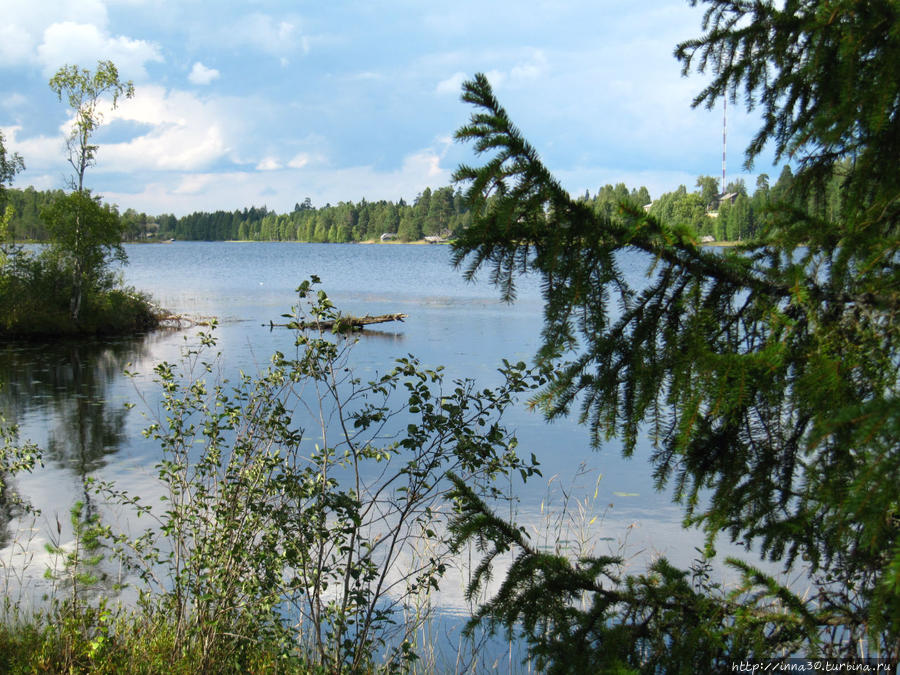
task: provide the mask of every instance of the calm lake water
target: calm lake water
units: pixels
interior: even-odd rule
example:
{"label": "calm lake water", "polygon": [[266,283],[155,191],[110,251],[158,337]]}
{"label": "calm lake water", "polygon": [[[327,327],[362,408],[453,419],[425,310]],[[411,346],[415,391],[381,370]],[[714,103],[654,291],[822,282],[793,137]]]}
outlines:
{"label": "calm lake water", "polygon": [[[444,365],[449,378],[469,377],[486,386],[499,383],[497,368],[502,359],[530,361],[538,346],[543,310],[536,279],[523,279],[515,305],[500,303],[498,290],[486,282],[468,283],[449,264],[449,247],[404,245],[326,245],[291,243],[177,243],[126,247],[130,263],[122,272],[126,283],[148,292],[163,306],[176,313],[218,317],[217,334],[227,373],[250,372],[266,366],[273,351],[290,352],[294,341],[290,330],[268,328],[296,303],[295,287],[314,273],[337,306],[349,314],[408,313],[404,323],[386,323],[364,333],[354,351],[352,366],[360,377],[388,370],[395,359],[413,353],[428,367]],[[18,489],[44,512],[35,530],[26,532],[36,552],[82,493],[84,475],[114,480],[123,488],[146,497],[159,493],[153,468],[159,457],[159,448],[140,434],[147,422],[140,411],[156,408],[161,395],[152,380],[152,368],[162,360],[176,361],[186,338],[197,331],[163,331],[135,340],[117,340],[88,344],[0,345],[0,410],[21,425],[22,435],[45,448],[45,468],[17,479]],[[690,564],[703,537],[680,530],[681,510],[672,504],[669,494],[655,492],[647,460],[649,445],[645,442],[631,460],[622,459],[615,441],[597,453],[589,447],[587,431],[569,418],[549,424],[520,404],[505,420],[518,434],[520,452],[538,457],[544,477],[513,488],[519,497],[518,519],[539,531],[546,530],[548,508],[561,503],[563,487],[575,498],[588,500],[587,520],[597,515],[589,531],[599,554],[623,549],[635,570],[643,569],[648,556],[662,554],[681,565]],[[11,542],[23,538],[23,522],[10,521],[1,560],[13,565],[22,564]],[[463,610],[461,588],[442,590],[442,601],[446,610]],[[638,258],[622,260],[639,274],[643,267]],[[38,577],[42,571],[39,552],[30,565]],[[741,553],[740,549],[723,545],[722,553]],[[125,368],[138,374],[132,379],[122,376]]]}

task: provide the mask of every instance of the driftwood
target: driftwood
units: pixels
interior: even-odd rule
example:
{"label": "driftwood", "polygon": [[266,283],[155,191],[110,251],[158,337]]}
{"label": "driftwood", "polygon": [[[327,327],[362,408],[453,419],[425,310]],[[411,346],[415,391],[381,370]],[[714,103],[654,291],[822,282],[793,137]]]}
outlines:
{"label": "driftwood", "polygon": [[328,320],[301,322],[293,322],[285,324],[277,324],[271,321],[269,323],[270,329],[277,327],[288,327],[306,330],[311,329],[328,330],[333,329],[337,325],[357,329],[361,329],[368,325],[396,321],[402,321],[409,316],[401,313],[385,314],[386,315],[356,317],[351,315],[341,316],[334,320]]}
{"label": "driftwood", "polygon": [[184,315],[174,315],[169,314],[165,315],[157,315],[158,328],[179,330],[196,326],[212,326],[213,317],[192,317]]}

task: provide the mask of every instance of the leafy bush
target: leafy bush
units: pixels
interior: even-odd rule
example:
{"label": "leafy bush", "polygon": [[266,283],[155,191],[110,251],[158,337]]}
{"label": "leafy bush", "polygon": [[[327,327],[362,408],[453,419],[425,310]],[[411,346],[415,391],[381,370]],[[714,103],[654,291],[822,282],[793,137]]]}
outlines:
{"label": "leafy bush", "polygon": [[84,288],[80,314],[77,320],[72,318],[70,308],[73,278],[67,261],[50,250],[34,256],[20,246],[4,245],[0,249],[0,337],[53,337],[126,334],[150,330],[158,324],[157,311],[148,297],[130,288],[117,287],[113,275],[108,273],[92,278],[89,285]]}
{"label": "leafy bush", "polygon": [[503,366],[504,383],[495,389],[478,390],[472,381],[446,382],[440,370],[424,369],[414,357],[400,359],[390,371],[366,383],[353,376],[348,359],[355,340],[336,323],[338,333],[304,332],[301,326],[340,318],[325,294],[306,282],[297,290],[306,307],[286,316],[296,331],[295,355],[274,354],[269,369],[255,377],[243,374],[235,384],[215,379],[221,364],[212,333],[200,335],[200,345],[186,345],[182,364],[160,363],[155,372],[164,393],[164,417],[152,420],[145,434],[161,442],[162,458],[156,469],[166,492],[158,505],[117,490],[113,483],[94,484],[95,491],[153,521],[140,537],[116,536],[118,550],[143,582],[142,602],[149,617],[160,615],[172,626],[172,653],[193,653],[199,670],[236,659],[248,645],[259,641],[333,672],[376,668],[395,670],[416,659],[416,630],[428,614],[428,593],[438,588],[452,554],[448,523],[451,513],[449,472],[461,476],[486,499],[499,494],[493,481],[516,471],[526,478],[536,472],[535,461],[525,463],[515,454],[515,442],[498,422],[516,394],[535,385],[522,364]]}

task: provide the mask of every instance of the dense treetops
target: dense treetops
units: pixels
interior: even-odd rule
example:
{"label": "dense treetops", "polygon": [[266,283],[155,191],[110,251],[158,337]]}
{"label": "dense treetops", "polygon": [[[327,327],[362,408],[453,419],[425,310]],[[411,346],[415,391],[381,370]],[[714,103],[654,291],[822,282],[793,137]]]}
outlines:
{"label": "dense treetops", "polygon": [[[415,241],[427,236],[450,236],[467,227],[472,219],[462,192],[449,187],[435,188],[426,188],[412,203],[384,201],[343,202],[316,208],[308,197],[288,213],[279,214],[262,206],[233,211],[197,212],[179,218],[169,214],[154,216],[128,209],[119,213],[126,240],[230,240],[327,242],[338,243],[377,240],[385,233],[396,234],[399,241]],[[787,196],[793,177],[790,167],[786,166],[772,187],[766,173],[759,176],[752,194],[741,180],[729,183],[724,192],[729,197],[722,200],[717,179],[701,175],[691,191],[684,185],[653,200],[646,187],[630,189],[623,183],[602,186],[593,196],[588,191],[578,199],[594,211],[612,218],[621,218],[620,205],[624,200],[642,208],[652,204],[650,213],[666,223],[691,225],[699,236],[711,236],[717,241],[748,240],[763,228],[767,206]],[[14,211],[10,229],[16,240],[43,241],[50,236],[41,213],[46,206],[62,195],[62,191],[39,191],[29,187],[21,190],[11,189],[6,193]],[[833,220],[841,203],[839,179],[835,176],[829,183],[823,216]]]}

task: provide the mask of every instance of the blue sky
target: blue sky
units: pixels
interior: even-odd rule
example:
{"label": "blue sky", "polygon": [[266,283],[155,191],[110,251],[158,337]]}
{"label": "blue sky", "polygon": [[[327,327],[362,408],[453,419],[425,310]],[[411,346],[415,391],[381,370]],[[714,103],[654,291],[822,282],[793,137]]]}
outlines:
{"label": "blue sky", "polygon": [[[703,87],[703,76],[682,77],[672,53],[676,42],[699,35],[702,8],[691,8],[686,0],[611,1],[556,0],[552,2],[387,0],[315,2],[259,0],[240,3],[199,0],[0,0],[0,124],[9,148],[23,155],[28,169],[15,182],[44,189],[64,187],[70,171],[65,160],[64,134],[71,115],[46,84],[64,63],[94,68],[98,59],[113,59],[123,78],[133,80],[137,95],[105,115],[96,167],[90,169],[85,183],[110,202],[154,214],[262,206],[285,212],[308,196],[318,206],[343,200],[412,199],[427,186],[445,186],[458,163],[473,160],[469,147],[453,142],[453,132],[468,119],[471,109],[459,100],[461,82],[478,71],[487,73],[501,102],[565,187],[577,194],[623,180],[630,187],[646,185],[654,197],[683,183],[692,189],[698,174],[721,175],[722,110],[691,109],[690,100]],[[752,189],[756,175],[742,174],[743,152],[759,122],[755,116],[729,105],[728,179],[743,176]],[[753,171],[779,175],[763,157]]]}

